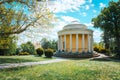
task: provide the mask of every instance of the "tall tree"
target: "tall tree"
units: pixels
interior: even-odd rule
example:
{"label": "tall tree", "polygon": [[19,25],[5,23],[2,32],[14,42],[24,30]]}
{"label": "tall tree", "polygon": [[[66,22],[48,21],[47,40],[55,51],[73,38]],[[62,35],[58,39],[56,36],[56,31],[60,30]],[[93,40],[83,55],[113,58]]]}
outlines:
{"label": "tall tree", "polygon": [[8,50],[8,45],[13,43],[9,43],[14,41],[14,37],[12,36],[16,36],[13,34],[17,34],[21,33],[26,30],[30,27],[33,26],[33,27],[37,25],[41,26],[43,24],[48,24],[50,21],[52,17],[53,19],[53,15],[47,7],[47,6],[46,2],[44,2],[45,0],[41,2],[40,0],[39,2],[36,0],[0,0],[0,50],[4,52],[7,48]]}
{"label": "tall tree", "polygon": [[49,9],[46,6],[48,5],[44,2],[38,2],[35,0],[1,0],[0,3],[0,15],[1,13],[0,18],[0,35],[5,35],[18,34],[26,30],[28,27],[36,25],[37,21],[39,21],[39,24],[45,23],[45,24],[51,20],[49,19],[53,16],[52,15]]}
{"label": "tall tree", "polygon": [[112,35],[114,37],[116,44],[115,42],[116,46],[116,49],[117,53],[119,56],[120,58],[120,45],[119,47],[120,41],[120,5],[119,7],[120,3],[120,0],[118,2],[110,1],[108,7],[105,7],[105,8],[101,10],[101,12],[97,17],[92,19],[92,21],[94,25],[95,28],[99,28],[103,30],[105,34],[105,35],[109,36],[109,39]]}

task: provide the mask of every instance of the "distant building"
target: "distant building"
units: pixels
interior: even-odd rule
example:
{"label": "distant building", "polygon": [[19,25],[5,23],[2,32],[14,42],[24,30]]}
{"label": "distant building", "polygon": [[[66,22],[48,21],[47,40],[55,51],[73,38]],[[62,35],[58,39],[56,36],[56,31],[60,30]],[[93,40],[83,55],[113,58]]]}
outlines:
{"label": "distant building", "polygon": [[34,43],[33,44],[35,48],[36,49],[41,47],[40,43],[38,42]]}

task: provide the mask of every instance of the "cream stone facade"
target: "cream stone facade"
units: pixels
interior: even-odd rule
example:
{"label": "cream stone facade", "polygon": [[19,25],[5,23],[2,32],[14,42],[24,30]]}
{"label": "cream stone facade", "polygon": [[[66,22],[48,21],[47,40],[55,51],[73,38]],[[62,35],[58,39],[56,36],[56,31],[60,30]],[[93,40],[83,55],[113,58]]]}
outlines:
{"label": "cream stone facade", "polygon": [[59,51],[70,52],[74,53],[77,52],[81,53],[82,52],[92,52],[93,50],[93,31],[89,29],[87,29],[87,26],[83,24],[78,23],[80,22],[74,21],[72,23],[67,25],[63,27],[63,30],[59,31],[58,34],[58,49]]}

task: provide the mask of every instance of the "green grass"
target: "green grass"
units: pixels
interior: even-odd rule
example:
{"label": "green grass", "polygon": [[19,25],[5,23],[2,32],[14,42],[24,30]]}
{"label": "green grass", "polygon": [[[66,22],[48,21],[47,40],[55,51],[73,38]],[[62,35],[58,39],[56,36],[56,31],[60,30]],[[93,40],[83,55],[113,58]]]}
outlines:
{"label": "green grass", "polygon": [[29,55],[25,56],[0,56],[0,64],[7,63],[15,63],[28,62],[33,62],[37,61],[50,60],[50,58],[46,58],[43,56],[41,57],[33,55]]}
{"label": "green grass", "polygon": [[73,60],[62,62],[55,63],[42,65],[27,67],[22,67],[11,69],[6,69],[0,70],[0,80],[120,80],[120,62],[104,61],[100,61],[84,59],[85,60]]}

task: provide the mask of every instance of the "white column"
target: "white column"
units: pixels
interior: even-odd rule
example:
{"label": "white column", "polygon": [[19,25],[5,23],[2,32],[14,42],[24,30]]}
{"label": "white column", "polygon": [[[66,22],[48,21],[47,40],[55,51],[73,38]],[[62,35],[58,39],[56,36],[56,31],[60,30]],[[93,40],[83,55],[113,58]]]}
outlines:
{"label": "white column", "polygon": [[60,48],[62,52],[62,45],[63,47],[62,42],[62,34],[60,37]]}
{"label": "white column", "polygon": [[91,38],[89,33],[88,36],[88,51],[91,52],[90,46],[91,48],[90,40]]}
{"label": "white column", "polygon": [[72,51],[72,34],[70,34],[70,51]]}
{"label": "white column", "polygon": [[93,51],[93,35],[91,35],[91,49],[92,47],[91,51]]}
{"label": "white column", "polygon": [[60,49],[59,41],[60,43],[60,39],[58,35],[58,50],[60,50],[59,47]]}
{"label": "white column", "polygon": [[64,35],[64,49],[66,52],[66,35]]}
{"label": "white column", "polygon": [[76,52],[78,52],[78,34],[76,34]]}
{"label": "white column", "polygon": [[84,34],[82,34],[82,51],[84,51]]}

